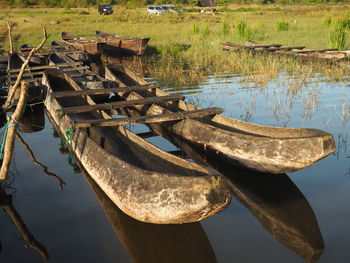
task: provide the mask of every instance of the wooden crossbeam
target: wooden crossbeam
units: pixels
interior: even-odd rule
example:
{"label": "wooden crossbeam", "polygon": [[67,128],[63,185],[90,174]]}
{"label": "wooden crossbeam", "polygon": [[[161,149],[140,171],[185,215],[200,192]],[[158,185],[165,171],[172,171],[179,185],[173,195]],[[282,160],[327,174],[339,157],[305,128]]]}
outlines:
{"label": "wooden crossbeam", "polygon": [[66,114],[79,113],[94,111],[101,110],[106,110],[110,109],[127,107],[132,106],[139,105],[143,105],[161,102],[183,100],[185,96],[177,95],[170,95],[168,96],[150,97],[137,100],[122,101],[99,104],[91,105],[76,106],[64,108],[62,110],[58,110],[58,113],[62,111]]}
{"label": "wooden crossbeam", "polygon": [[157,88],[159,86],[156,84],[148,84],[144,85],[139,85],[127,87],[117,88],[113,88],[97,89],[89,90],[69,91],[62,91],[53,93],[51,97],[55,98],[71,97],[78,96],[95,95],[106,94],[122,92],[134,91],[138,91],[145,90],[153,88]]}
{"label": "wooden crossbeam", "polygon": [[[79,67],[74,67],[60,69],[65,72],[80,70],[88,69],[90,67],[86,66],[77,66]],[[35,71],[31,72],[23,73],[23,77],[30,76],[34,76],[41,75],[45,72],[43,71]],[[10,74],[10,78],[17,78],[17,75],[19,74]]]}
{"label": "wooden crossbeam", "polygon": [[192,111],[188,111],[172,113],[168,113],[159,115],[147,116],[135,117],[123,118],[103,119],[81,120],[75,120],[75,128],[97,127],[118,126],[122,125],[135,124],[142,124],[163,122],[180,120],[188,118],[196,118],[201,117],[218,114],[222,112],[222,110],[217,108],[206,108]]}
{"label": "wooden crossbeam", "polygon": [[[74,66],[83,64],[80,62],[72,62],[70,63],[61,63],[53,65],[36,66],[32,67],[28,67],[24,70],[27,71],[31,71],[45,69],[55,68],[59,67],[68,66]],[[7,72],[13,73],[11,72],[20,72],[21,68],[17,68],[15,69],[11,69]]]}

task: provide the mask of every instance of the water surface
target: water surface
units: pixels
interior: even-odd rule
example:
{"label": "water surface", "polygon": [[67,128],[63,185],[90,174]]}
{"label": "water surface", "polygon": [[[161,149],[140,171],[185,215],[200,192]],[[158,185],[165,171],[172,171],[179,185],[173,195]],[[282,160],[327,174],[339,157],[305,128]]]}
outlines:
{"label": "water surface", "polygon": [[[2,203],[5,209],[0,212],[0,262],[44,262],[44,254],[50,255],[50,262],[257,262],[349,262],[350,229],[348,225],[350,221],[350,171],[348,139],[349,121],[348,107],[350,102],[349,81],[345,79],[337,83],[317,75],[305,85],[300,86],[298,77],[281,73],[277,79],[260,86],[253,80],[234,72],[210,76],[196,87],[162,87],[169,93],[180,92],[186,96],[186,100],[202,107],[218,106],[224,109],[223,115],[260,124],[287,127],[318,128],[333,134],[337,147],[335,153],[309,168],[286,175],[261,175],[214,162],[210,163],[228,177],[232,184],[233,199],[231,205],[220,213],[198,223],[179,225],[155,225],[138,222],[121,212],[99,189],[87,175],[76,173],[68,161],[68,155],[60,152],[61,140],[55,136],[51,125],[42,113],[38,114],[37,126],[44,126],[38,132],[20,134],[32,150],[37,160],[47,166],[49,171],[61,177],[66,184],[61,192],[59,182],[55,177],[45,175],[42,169],[31,161],[30,156],[21,143],[16,142],[16,150],[11,171],[11,178],[7,193],[12,193],[12,202]],[[166,151],[178,150],[176,146],[159,137],[147,139]],[[148,65],[137,62],[134,69],[143,75]],[[23,223],[31,234],[29,241],[23,240]],[[148,131],[145,127],[130,127],[138,132]],[[191,158],[200,160],[203,156],[199,153]],[[22,228],[17,229],[15,223],[22,223]],[[151,75],[146,75],[148,79],[158,81]],[[38,249],[39,242],[43,247]]]}

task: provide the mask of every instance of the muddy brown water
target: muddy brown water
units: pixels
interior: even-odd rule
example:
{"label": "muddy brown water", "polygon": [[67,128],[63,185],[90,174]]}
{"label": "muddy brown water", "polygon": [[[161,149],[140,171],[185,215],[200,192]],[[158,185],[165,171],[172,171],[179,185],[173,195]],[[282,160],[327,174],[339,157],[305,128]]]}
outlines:
{"label": "muddy brown water", "polygon": [[[155,225],[139,222],[127,216],[112,203],[87,175],[75,172],[61,146],[61,139],[54,136],[54,132],[43,111],[35,110],[36,118],[28,117],[26,123],[33,123],[36,128],[24,124],[21,135],[39,161],[47,167],[48,171],[61,177],[66,184],[61,192],[59,182],[55,177],[45,175],[42,168],[34,164],[22,144],[17,141],[7,193],[12,195],[12,200],[1,199],[3,208],[0,212],[0,262],[10,263],[23,262],[44,262],[45,257],[49,257],[51,262],[234,262],[240,263],[283,262],[349,262],[350,226],[350,158],[348,137],[350,115],[348,109],[350,102],[350,81],[333,82],[316,75],[307,85],[300,86],[297,92],[292,94],[289,88],[297,83],[298,77],[288,77],[282,73],[278,79],[262,85],[236,73],[210,76],[196,87],[184,87],[179,91],[186,96],[186,100],[202,107],[217,106],[225,110],[224,114],[231,117],[266,125],[293,127],[318,128],[333,134],[337,147],[337,152],[313,166],[303,170],[285,175],[263,175],[214,162],[210,163],[230,179],[233,197],[232,204],[220,213],[198,223],[178,225]],[[146,140],[169,152],[179,148],[160,137],[152,137]],[[149,131],[143,124],[128,127],[136,132]],[[141,70],[140,74],[144,73],[143,65],[137,60],[134,70]],[[177,87],[162,87],[170,93],[179,92]],[[151,81],[153,76],[147,76]]]}

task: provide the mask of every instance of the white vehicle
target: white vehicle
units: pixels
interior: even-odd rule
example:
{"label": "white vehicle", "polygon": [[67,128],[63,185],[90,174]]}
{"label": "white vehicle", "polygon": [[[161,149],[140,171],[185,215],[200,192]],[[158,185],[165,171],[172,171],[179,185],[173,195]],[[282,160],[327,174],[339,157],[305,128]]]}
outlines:
{"label": "white vehicle", "polygon": [[147,13],[150,14],[154,14],[158,15],[163,14],[166,12],[162,7],[158,6],[148,6],[147,9]]}
{"label": "white vehicle", "polygon": [[180,13],[183,11],[176,9],[174,5],[163,5],[161,6],[166,12],[173,13]]}

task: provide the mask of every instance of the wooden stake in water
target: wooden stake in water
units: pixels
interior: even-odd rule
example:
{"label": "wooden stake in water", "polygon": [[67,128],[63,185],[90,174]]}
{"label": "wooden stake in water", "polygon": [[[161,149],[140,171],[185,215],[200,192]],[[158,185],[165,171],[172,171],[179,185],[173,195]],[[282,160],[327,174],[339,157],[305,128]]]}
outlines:
{"label": "wooden stake in water", "polygon": [[11,161],[14,145],[14,142],[16,134],[17,123],[20,119],[24,111],[26,105],[28,85],[26,82],[22,81],[21,88],[21,92],[20,96],[19,101],[15,110],[15,111],[10,118],[10,120],[7,125],[8,125],[8,130],[6,138],[5,146],[4,151],[4,157],[0,172],[0,180],[6,180],[9,168]]}

